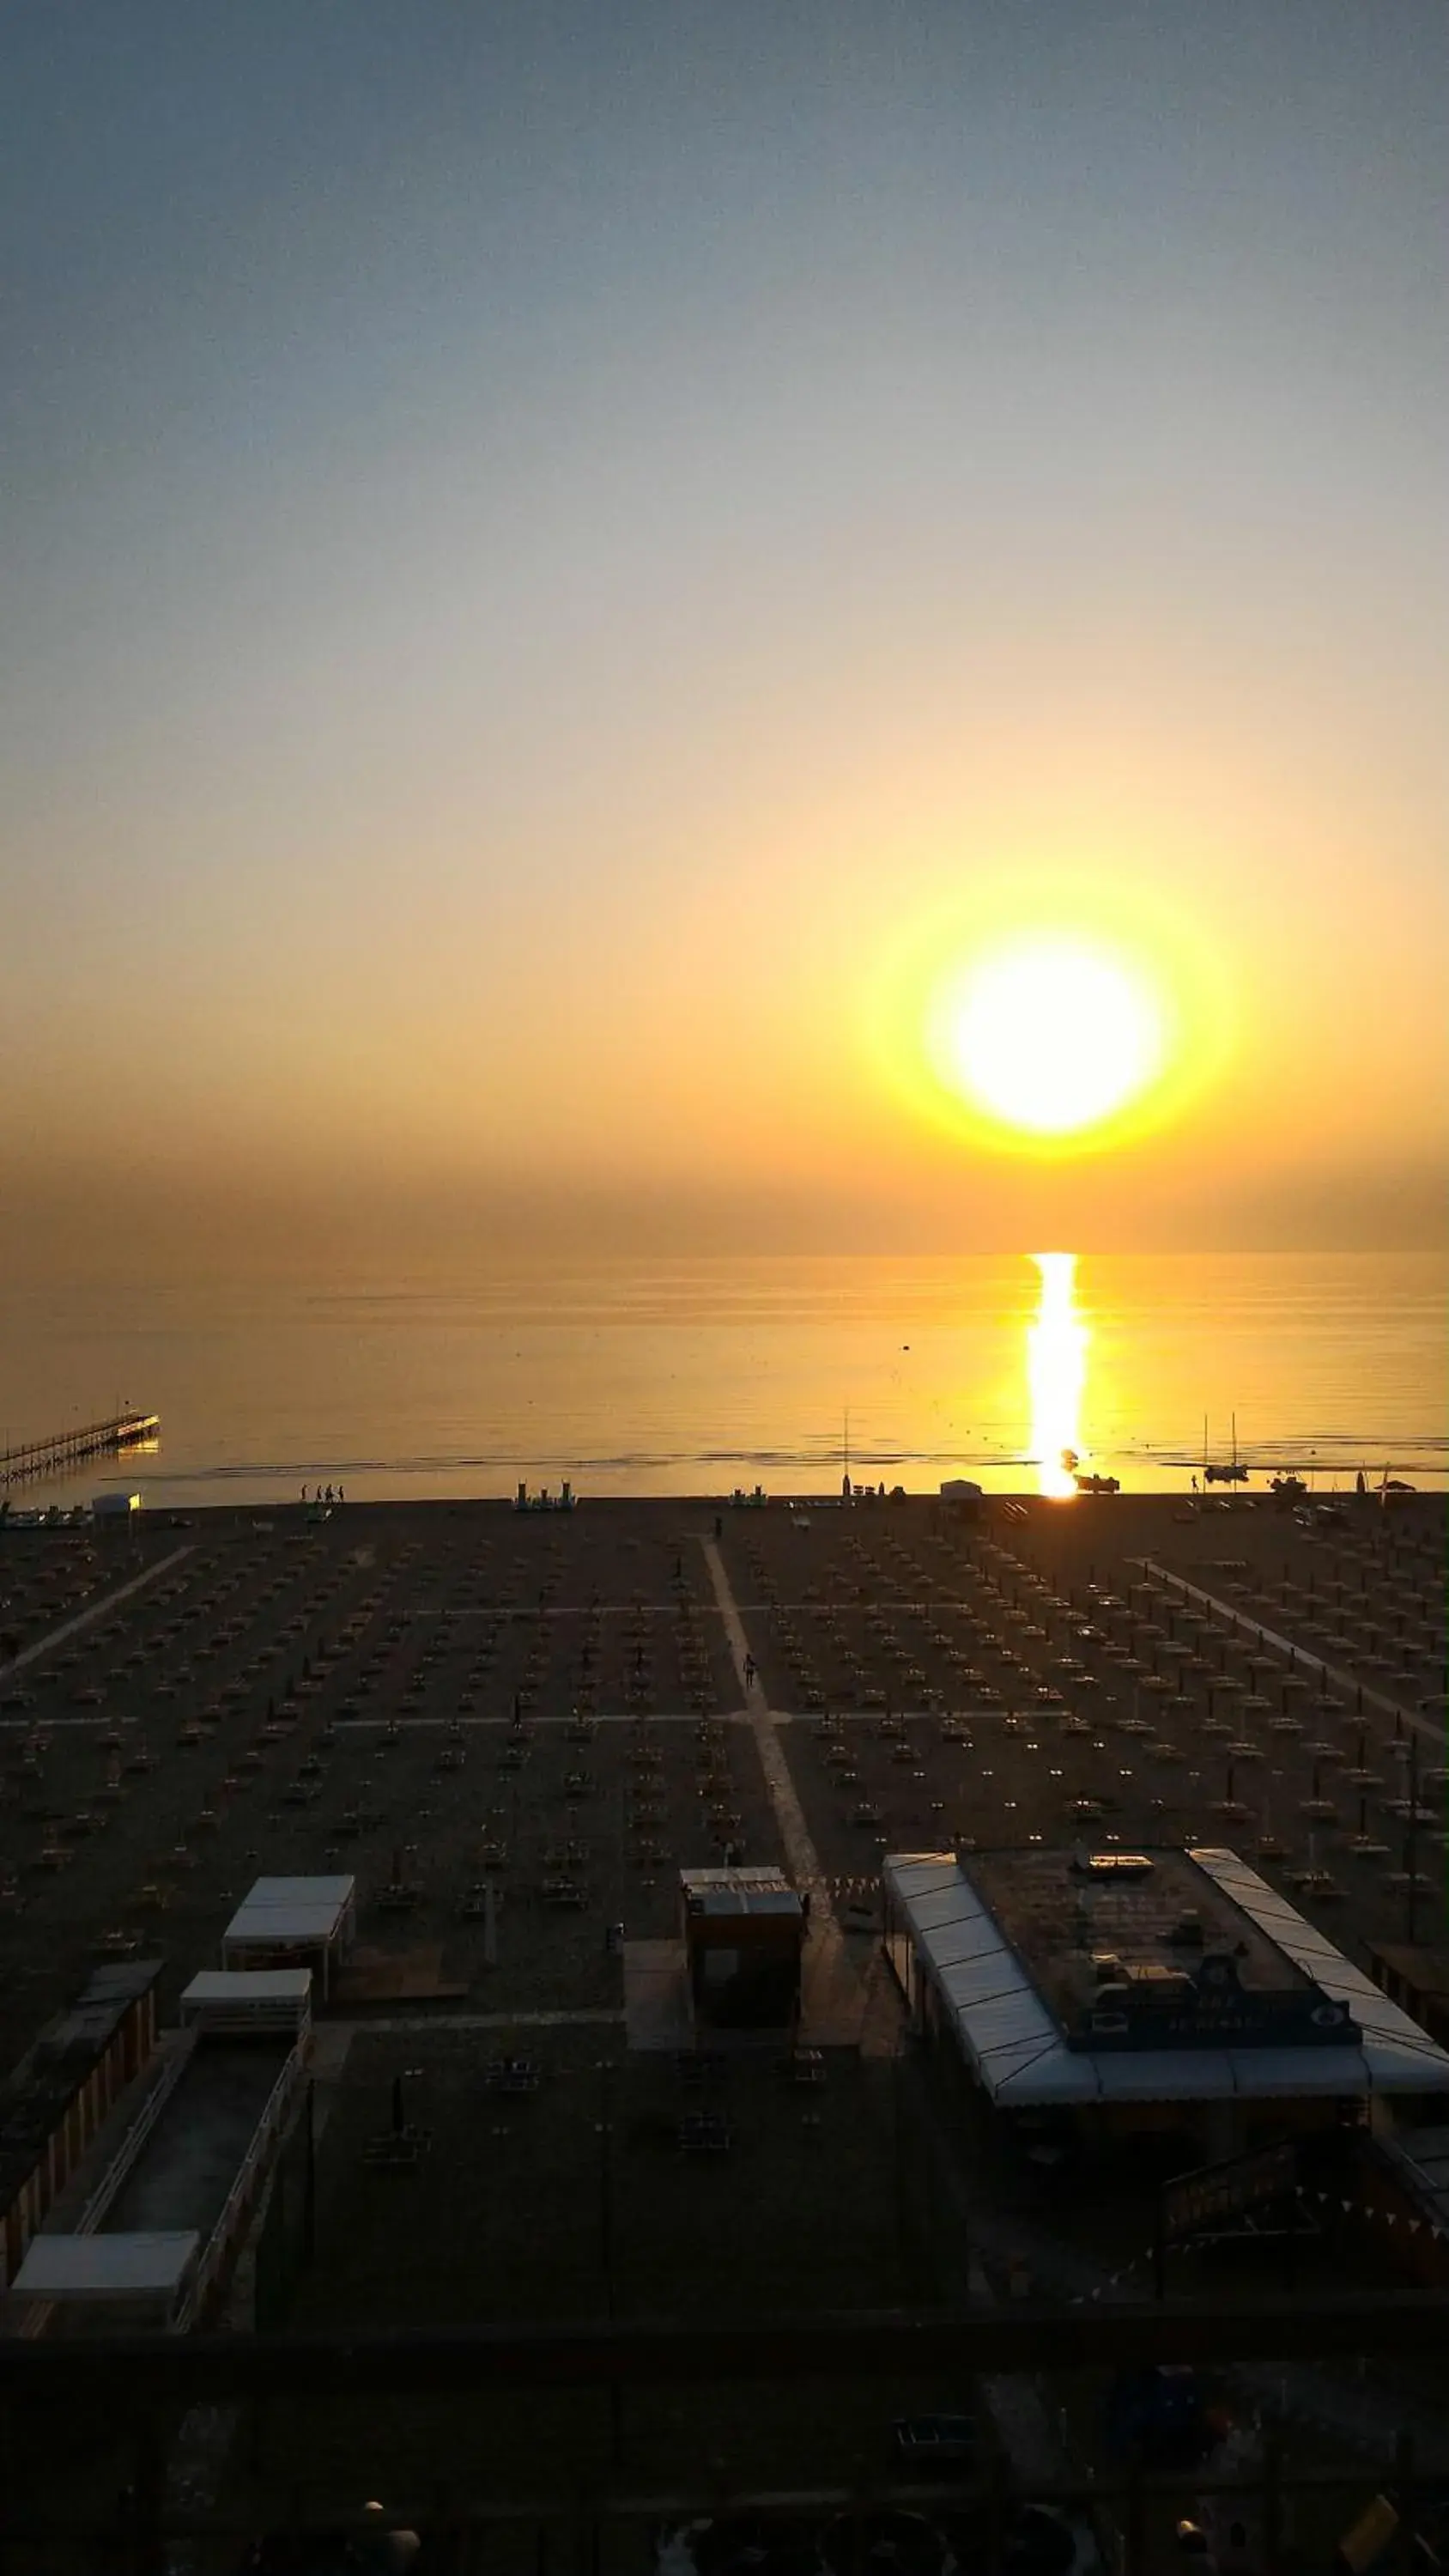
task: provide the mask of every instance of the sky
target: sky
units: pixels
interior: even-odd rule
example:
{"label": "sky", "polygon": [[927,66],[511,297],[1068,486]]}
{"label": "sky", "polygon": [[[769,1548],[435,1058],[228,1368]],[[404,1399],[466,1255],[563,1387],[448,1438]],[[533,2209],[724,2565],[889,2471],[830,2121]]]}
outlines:
{"label": "sky", "polygon": [[[1449,409],[1449,24],[1437,0],[1235,0],[1231,8],[1106,0],[593,0],[21,1],[7,13],[0,104],[3,907],[0,1175],[17,1239],[81,1261],[125,1229],[272,1256],[329,1229],[714,1249],[999,1249],[1047,1239],[1114,1249],[1440,1242],[1445,1201],[1446,549],[1442,431]],[[1046,928],[1081,916],[1191,980],[1190,1081],[1164,1117],[1094,1153],[1045,1163],[932,1115],[919,1076],[922,975],[968,954],[983,919]]]}

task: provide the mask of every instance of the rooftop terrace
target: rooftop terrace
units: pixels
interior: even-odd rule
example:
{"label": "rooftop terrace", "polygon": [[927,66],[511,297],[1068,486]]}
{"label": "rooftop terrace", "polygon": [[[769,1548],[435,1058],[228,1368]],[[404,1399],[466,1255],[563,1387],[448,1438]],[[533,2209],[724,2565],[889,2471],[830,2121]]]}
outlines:
{"label": "rooftop terrace", "polygon": [[1218,2045],[1230,2020],[1236,2046],[1290,2037],[1300,2043],[1354,2035],[1341,2013],[1330,2024],[1315,2018],[1328,2003],[1321,1989],[1185,1850],[1161,1847],[1134,1856],[1141,1866],[1128,1870],[1121,1863],[1102,1881],[1079,1869],[1069,1851],[1044,1848],[972,1855],[968,1873],[1070,2044],[1101,2046],[1105,2037],[1100,2006],[1108,1994],[1132,2025],[1170,2015],[1173,2044]]}

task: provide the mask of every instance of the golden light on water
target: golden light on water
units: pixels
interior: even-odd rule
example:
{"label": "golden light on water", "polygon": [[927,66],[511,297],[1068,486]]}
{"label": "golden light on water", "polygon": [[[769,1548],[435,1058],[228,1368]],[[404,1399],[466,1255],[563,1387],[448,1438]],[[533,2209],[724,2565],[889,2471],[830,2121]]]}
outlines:
{"label": "golden light on water", "polygon": [[1100,1124],[1137,1098],[1158,1075],[1166,1052],[1162,1013],[1145,970],[1123,955],[1076,937],[1031,936],[1014,941],[974,960],[938,1001],[940,1069],[989,1117],[1038,1137],[1068,1137]]}
{"label": "golden light on water", "polygon": [[1076,1495],[1074,1466],[1081,1447],[1080,1422],[1085,1385],[1088,1330],[1075,1304],[1075,1253],[1046,1252],[1032,1255],[1040,1275],[1040,1296],[1036,1315],[1027,1332],[1032,1454],[1039,1460],[1038,1483],[1041,1495],[1062,1500]]}

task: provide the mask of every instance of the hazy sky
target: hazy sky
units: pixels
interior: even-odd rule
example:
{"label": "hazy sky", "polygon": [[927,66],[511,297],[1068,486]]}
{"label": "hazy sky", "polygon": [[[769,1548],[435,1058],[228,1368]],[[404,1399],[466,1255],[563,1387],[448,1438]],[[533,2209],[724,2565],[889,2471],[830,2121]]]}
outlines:
{"label": "hazy sky", "polygon": [[[94,1208],[96,1176],[134,1175],[181,1233],[233,1204],[392,1205],[651,1229],[661,1239],[941,1245],[1086,1238],[1173,1243],[1206,1217],[1222,1241],[1424,1239],[1436,1233],[1445,1131],[1445,422],[1449,417],[1449,22],[1439,0],[874,0],[519,0],[22,1],[6,13],[0,91],[3,228],[3,1149],[13,1207]],[[1224,1072],[1166,1136],[1064,1173],[1016,1167],[935,1132],[881,1073],[877,984],[892,950],[1013,879],[1026,917],[1106,886],[1215,962],[1235,1036]]]}

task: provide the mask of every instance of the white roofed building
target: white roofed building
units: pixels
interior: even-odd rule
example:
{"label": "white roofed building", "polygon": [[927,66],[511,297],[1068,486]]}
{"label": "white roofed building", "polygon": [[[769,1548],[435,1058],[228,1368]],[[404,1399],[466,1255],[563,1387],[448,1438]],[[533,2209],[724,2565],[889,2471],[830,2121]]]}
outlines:
{"label": "white roofed building", "polygon": [[891,1856],[883,1865],[886,1949],[918,2030],[957,2055],[971,2083],[997,2111],[1087,2114],[1099,2134],[1186,2121],[1201,2131],[1207,2153],[1226,2154],[1258,2133],[1280,2136],[1398,2098],[1406,2106],[1449,2096],[1449,2055],[1248,1864],[1228,1849],[1073,1852],[1038,1848],[957,1856],[952,1851]]}
{"label": "white roofed building", "polygon": [[304,2037],[310,2024],[310,2000],[313,1977],[309,1967],[203,1971],[194,1976],[180,1997],[180,2024],[210,2032],[243,2035],[249,2031],[285,2032]]}
{"label": "white roofed building", "polygon": [[224,1971],[308,1967],[314,1971],[317,1991],[324,2001],[330,1993],[332,1966],[350,1951],[355,1936],[357,1891],[352,1875],[259,1877],[227,1927],[222,1939],[222,1964]]}

